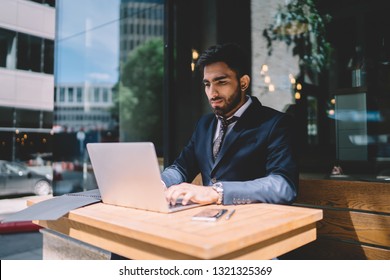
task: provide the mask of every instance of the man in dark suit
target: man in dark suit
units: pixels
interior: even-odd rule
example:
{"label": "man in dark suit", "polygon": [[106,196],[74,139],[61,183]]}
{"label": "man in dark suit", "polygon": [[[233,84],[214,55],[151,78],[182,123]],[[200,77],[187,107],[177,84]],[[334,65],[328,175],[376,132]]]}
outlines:
{"label": "man in dark suit", "polygon": [[[183,198],[182,204],[186,204],[191,201],[203,204],[238,204],[263,202],[268,203],[287,204],[292,202],[297,195],[298,181],[298,168],[293,137],[294,133],[291,116],[262,105],[257,98],[248,96],[247,93],[250,83],[247,57],[237,44],[225,44],[211,47],[204,52],[198,59],[197,66],[203,75],[203,82],[208,100],[214,113],[203,116],[199,121],[190,140],[174,163],[162,172],[162,179],[167,188],[166,194],[167,200],[174,205],[179,197]],[[191,183],[198,173],[201,173],[203,186],[196,185]]]}

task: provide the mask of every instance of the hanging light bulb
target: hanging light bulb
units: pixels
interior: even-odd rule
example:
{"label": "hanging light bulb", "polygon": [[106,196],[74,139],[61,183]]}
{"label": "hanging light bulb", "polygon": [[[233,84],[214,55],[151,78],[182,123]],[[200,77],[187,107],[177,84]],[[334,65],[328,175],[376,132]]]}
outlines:
{"label": "hanging light bulb", "polygon": [[195,49],[193,49],[192,52],[192,58],[193,60],[197,60],[199,56],[199,54],[197,50]]}
{"label": "hanging light bulb", "polygon": [[265,75],[264,82],[268,84],[272,81],[271,80],[270,76],[267,75],[266,77]]}
{"label": "hanging light bulb", "polygon": [[290,74],[289,76],[290,82],[290,83],[294,85],[297,81],[295,80],[294,76]]}
{"label": "hanging light bulb", "polygon": [[295,95],[295,99],[297,100],[301,99],[301,95],[300,92],[296,92]]}
{"label": "hanging light bulb", "polygon": [[197,50],[196,49],[192,49],[192,60],[191,67],[192,73],[195,69],[195,65],[196,65],[195,63],[198,58],[199,58],[199,54]]}
{"label": "hanging light bulb", "polygon": [[302,86],[299,82],[296,86],[297,91],[298,90],[301,90],[302,88]]}
{"label": "hanging light bulb", "polygon": [[274,92],[275,90],[275,86],[273,84],[269,84],[268,89],[270,92]]}

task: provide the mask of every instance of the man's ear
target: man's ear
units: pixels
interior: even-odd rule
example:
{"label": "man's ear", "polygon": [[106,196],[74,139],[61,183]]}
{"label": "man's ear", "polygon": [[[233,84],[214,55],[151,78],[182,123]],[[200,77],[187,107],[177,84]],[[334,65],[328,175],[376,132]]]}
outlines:
{"label": "man's ear", "polygon": [[248,88],[250,84],[250,79],[249,75],[243,75],[240,79],[240,87],[242,91],[246,91]]}

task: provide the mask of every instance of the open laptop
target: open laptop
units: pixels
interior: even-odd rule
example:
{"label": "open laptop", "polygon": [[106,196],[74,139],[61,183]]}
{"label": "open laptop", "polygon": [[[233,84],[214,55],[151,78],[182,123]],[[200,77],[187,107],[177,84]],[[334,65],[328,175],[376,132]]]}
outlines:
{"label": "open laptop", "polygon": [[133,142],[129,143],[123,142],[118,143],[88,143],[87,148],[103,203],[158,212],[169,213],[200,206],[200,204],[195,204],[183,205],[177,202],[175,206],[170,205],[166,200],[163,185],[161,180],[160,171],[154,145],[149,142]]}

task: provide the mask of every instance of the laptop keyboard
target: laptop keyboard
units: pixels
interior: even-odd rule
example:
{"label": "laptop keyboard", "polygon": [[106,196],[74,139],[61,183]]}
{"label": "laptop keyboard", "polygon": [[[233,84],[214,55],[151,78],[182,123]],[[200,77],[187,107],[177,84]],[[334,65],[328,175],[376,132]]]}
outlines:
{"label": "laptop keyboard", "polygon": [[176,204],[174,205],[169,204],[169,209],[176,209],[185,208],[191,205],[196,204],[198,203],[195,203],[191,201],[190,201],[185,205],[180,204],[182,203],[182,199],[177,199]]}
{"label": "laptop keyboard", "polygon": [[[65,194],[65,196],[70,196],[87,197],[94,198],[100,200],[101,200],[101,196],[99,190],[100,189],[95,189],[91,190],[83,192],[71,193]],[[182,199],[178,198],[175,205],[168,204],[169,208],[169,209],[174,210],[179,209],[186,208],[191,205],[196,204],[198,204],[191,201],[188,202],[187,205],[182,205]]]}

